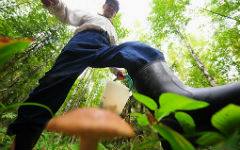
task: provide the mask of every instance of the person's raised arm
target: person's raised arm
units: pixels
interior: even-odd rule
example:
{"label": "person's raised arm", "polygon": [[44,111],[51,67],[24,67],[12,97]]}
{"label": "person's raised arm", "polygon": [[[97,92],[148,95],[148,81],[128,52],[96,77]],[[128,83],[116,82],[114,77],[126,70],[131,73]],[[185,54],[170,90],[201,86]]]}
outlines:
{"label": "person's raised arm", "polygon": [[82,20],[82,16],[86,14],[82,11],[78,10],[73,11],[69,9],[65,3],[60,0],[41,0],[43,4],[45,9],[47,9],[50,13],[55,15],[62,23],[69,24],[75,26],[77,26],[81,24]]}

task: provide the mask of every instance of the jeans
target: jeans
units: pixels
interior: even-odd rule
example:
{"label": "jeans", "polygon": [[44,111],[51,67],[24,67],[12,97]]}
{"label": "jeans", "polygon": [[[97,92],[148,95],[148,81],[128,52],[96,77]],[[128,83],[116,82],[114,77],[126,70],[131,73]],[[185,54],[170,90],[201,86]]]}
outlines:
{"label": "jeans", "polygon": [[[130,76],[134,76],[137,71],[145,65],[155,60],[162,59],[163,55],[161,52],[147,45],[140,42],[128,42],[115,46],[111,46],[106,33],[104,32],[93,30],[86,30],[75,35],[64,48],[57,59],[51,70],[47,72],[43,78],[39,80],[39,86],[37,87],[31,92],[29,97],[26,102],[30,102],[39,103],[48,106],[55,114],[63,103],[68,93],[78,76],[88,67],[100,68],[109,67],[114,67],[125,68],[128,72]],[[10,135],[27,132],[42,132],[46,124],[52,117],[46,109],[35,106],[21,106],[18,111],[18,117],[8,128],[8,134]]]}

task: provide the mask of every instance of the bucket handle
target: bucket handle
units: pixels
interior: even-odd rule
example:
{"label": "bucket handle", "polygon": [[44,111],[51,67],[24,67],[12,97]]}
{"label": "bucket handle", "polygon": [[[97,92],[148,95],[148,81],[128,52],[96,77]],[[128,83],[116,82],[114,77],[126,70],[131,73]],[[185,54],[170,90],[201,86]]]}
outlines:
{"label": "bucket handle", "polygon": [[[130,86],[129,91],[132,91],[133,86],[133,82],[130,76],[128,75],[123,76],[128,79],[130,83]],[[118,80],[117,79],[117,78],[113,80],[114,81]]]}

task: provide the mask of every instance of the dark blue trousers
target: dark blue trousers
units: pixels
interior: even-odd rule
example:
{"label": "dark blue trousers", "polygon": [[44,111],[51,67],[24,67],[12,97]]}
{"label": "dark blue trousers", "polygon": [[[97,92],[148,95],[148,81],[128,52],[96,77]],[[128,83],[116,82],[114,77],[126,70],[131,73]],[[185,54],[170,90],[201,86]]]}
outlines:
{"label": "dark blue trousers", "polygon": [[[127,69],[128,73],[132,76],[141,68],[145,65],[155,60],[162,59],[163,55],[161,52],[147,45],[140,42],[129,42],[116,46],[111,46],[106,34],[106,33],[94,30],[86,30],[75,35],[69,42],[62,51],[51,70],[45,74],[43,78],[39,80],[39,86],[32,91],[27,101],[25,102],[30,102],[39,103],[48,106],[55,113],[63,103],[68,93],[78,76],[88,67],[100,68],[107,67],[118,67]],[[18,118],[9,126],[8,131],[9,134],[13,134],[31,132],[41,132],[44,128],[46,124],[51,118],[51,116],[49,112],[43,108],[34,106],[23,106],[19,108],[18,114]]]}

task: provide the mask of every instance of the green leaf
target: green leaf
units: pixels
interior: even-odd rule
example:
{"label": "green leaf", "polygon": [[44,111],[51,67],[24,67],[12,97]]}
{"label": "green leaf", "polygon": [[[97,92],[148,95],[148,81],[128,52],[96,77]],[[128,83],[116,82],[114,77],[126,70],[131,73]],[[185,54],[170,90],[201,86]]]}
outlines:
{"label": "green leaf", "polygon": [[135,93],[133,93],[134,98],[145,105],[150,109],[152,110],[156,110],[158,107],[156,102],[152,99],[148,97],[141,94]]}
{"label": "green leaf", "polygon": [[155,116],[158,121],[159,121],[164,117],[168,116],[169,114],[178,110],[193,110],[203,108],[208,106],[209,105],[207,102],[199,101],[192,99],[179,95],[172,93],[165,93],[161,95],[159,99],[160,108],[159,109],[155,111]]}
{"label": "green leaf", "polygon": [[199,138],[198,138],[196,142],[198,142],[196,143],[203,146],[207,146],[214,145],[224,140],[226,138],[222,137],[224,136],[222,135],[217,132],[206,132]]}
{"label": "green leaf", "polygon": [[17,52],[18,52],[27,48],[32,41],[33,40],[15,40],[17,41],[10,40],[0,37],[0,67],[14,54]]}
{"label": "green leaf", "polygon": [[17,117],[18,116],[14,113],[10,112],[6,113],[3,113],[1,116],[2,119],[13,119]]}
{"label": "green leaf", "polygon": [[140,117],[144,114],[138,113],[130,113],[129,115],[131,116]]}
{"label": "green leaf", "polygon": [[219,130],[226,135],[230,135],[237,130],[240,129],[240,119],[239,114],[240,116],[240,106],[234,105],[235,104],[230,104],[228,105],[219,111],[215,114],[213,116],[211,120],[212,123],[214,127],[215,127]]}
{"label": "green leaf", "polygon": [[6,106],[1,102],[0,101],[0,105],[2,108],[6,108]]}
{"label": "green leaf", "polygon": [[134,144],[133,148],[132,149],[132,150],[136,150],[143,149],[146,147],[149,147],[150,144],[150,146],[156,143],[157,142],[159,142],[159,139],[153,139],[155,140],[150,140],[142,142],[139,144]]}
{"label": "green leaf", "polygon": [[138,117],[137,121],[140,126],[148,126],[150,124],[146,115],[142,115],[144,116]]}
{"label": "green leaf", "polygon": [[199,101],[192,99],[179,95],[172,93],[165,93],[161,95],[159,99],[160,109],[163,109],[163,111],[172,112],[176,111],[177,110],[193,110],[203,108],[208,106],[209,105],[208,103],[203,101]]}
{"label": "green leaf", "polygon": [[0,112],[6,111],[6,110],[14,108],[21,106],[38,106],[44,108],[49,111],[49,114],[50,112],[51,116],[55,116],[54,115],[52,111],[49,107],[38,103],[15,103],[17,104],[13,104],[5,107],[0,108]]}
{"label": "green leaf", "polygon": [[98,148],[96,149],[101,150],[108,150],[100,141],[98,144]]}
{"label": "green leaf", "polygon": [[195,128],[196,126],[194,121],[192,117],[188,114],[184,112],[176,112],[175,115],[175,117],[178,121],[183,129],[185,133],[191,134],[195,132]]}
{"label": "green leaf", "polygon": [[137,113],[131,113],[130,116],[136,116],[137,117],[137,121],[140,126],[146,126],[150,124],[146,115],[145,114]]}
{"label": "green leaf", "polygon": [[157,109],[154,113],[155,117],[159,122],[163,117],[170,115],[171,112],[167,111],[164,111],[164,110],[160,108],[161,109]]}
{"label": "green leaf", "polygon": [[239,150],[240,145],[239,142],[240,137],[239,136],[239,131],[236,131],[226,139],[223,143],[219,144],[215,147],[212,149],[217,150]]}
{"label": "green leaf", "polygon": [[78,143],[76,144],[74,144],[70,145],[70,149],[73,150],[79,150],[80,146],[80,144]]}
{"label": "green leaf", "polygon": [[169,142],[173,150],[195,150],[194,146],[181,135],[175,131],[162,124],[154,124],[153,127],[161,136]]}

